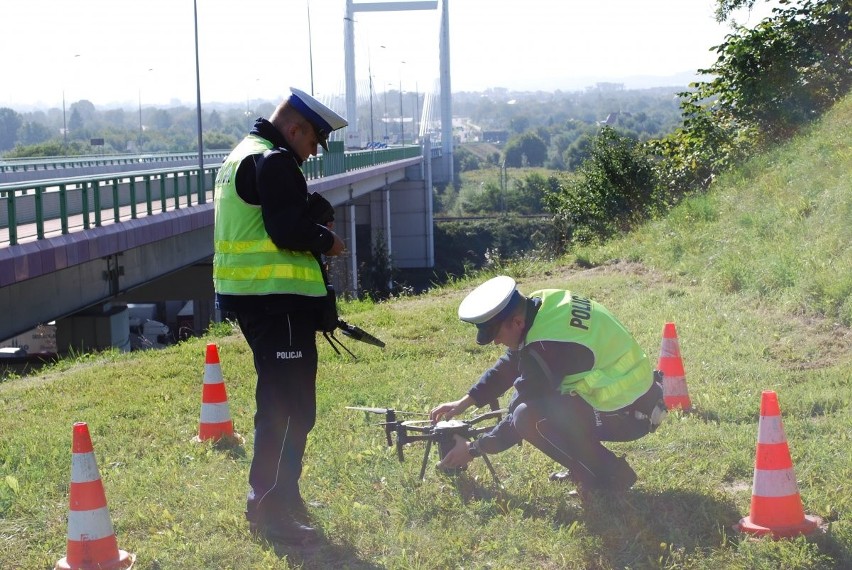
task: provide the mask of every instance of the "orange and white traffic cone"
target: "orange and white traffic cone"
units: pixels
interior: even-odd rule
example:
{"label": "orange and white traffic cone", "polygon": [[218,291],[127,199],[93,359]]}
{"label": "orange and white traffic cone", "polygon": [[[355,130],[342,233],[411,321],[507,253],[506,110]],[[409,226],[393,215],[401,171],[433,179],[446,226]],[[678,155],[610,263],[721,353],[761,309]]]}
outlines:
{"label": "orange and white traffic cone", "polygon": [[818,529],[823,521],[818,517],[804,514],[802,501],[799,493],[788,446],[781,419],[777,395],[774,391],[763,391],[758,431],[758,436],[750,514],[733,527],[738,531],[759,536],[770,534],[775,538],[783,538],[809,534]]}
{"label": "orange and white traffic cone", "polygon": [[131,568],[135,560],[135,555],[119,550],[110,517],[103,487],[100,477],[87,424],[83,422],[73,424],[72,461],[70,491],[70,512],[68,522],[67,547],[67,555],[56,563],[55,570],[125,570]]}
{"label": "orange and white traffic cone", "polygon": [[203,381],[202,403],[198,435],[193,439],[197,442],[209,440],[241,441],[241,437],[234,432],[232,420],[230,414],[227,396],[218,354],[217,346],[213,343],[208,343],[206,350],[206,358]]}
{"label": "orange and white traffic cone", "polygon": [[663,389],[664,401],[668,409],[672,410],[679,407],[685,411],[691,409],[691,402],[688,392],[675,324],[671,321],[664,325],[661,349],[657,368],[663,373]]}

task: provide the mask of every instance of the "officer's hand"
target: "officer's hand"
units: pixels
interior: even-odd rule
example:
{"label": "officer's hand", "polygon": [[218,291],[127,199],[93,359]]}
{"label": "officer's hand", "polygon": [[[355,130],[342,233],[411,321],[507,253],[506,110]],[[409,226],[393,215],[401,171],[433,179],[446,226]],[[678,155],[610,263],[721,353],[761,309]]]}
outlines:
{"label": "officer's hand", "polygon": [[462,413],[473,404],[473,401],[468,394],[456,401],[443,403],[432,409],[430,413],[430,418],[433,423],[438,421],[450,419]]}
{"label": "officer's hand", "polygon": [[438,421],[450,419],[458,414],[457,407],[457,402],[446,402],[448,403],[443,403],[432,409],[430,413],[430,420],[434,423]]}
{"label": "officer's hand", "polygon": [[463,467],[473,460],[468,451],[468,441],[458,435],[454,435],[455,443],[454,447],[447,453],[437,466],[443,469],[453,469]]}
{"label": "officer's hand", "polygon": [[341,238],[336,234],[332,232],[334,238],[334,242],[332,246],[328,251],[324,252],[324,255],[329,256],[337,256],[343,253],[345,249],[345,245]]}

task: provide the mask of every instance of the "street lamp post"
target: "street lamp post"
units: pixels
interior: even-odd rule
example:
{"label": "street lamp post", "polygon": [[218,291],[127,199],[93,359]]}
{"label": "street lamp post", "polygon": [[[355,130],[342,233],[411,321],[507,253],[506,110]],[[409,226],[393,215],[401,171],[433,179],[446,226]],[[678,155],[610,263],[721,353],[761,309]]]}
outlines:
{"label": "street lamp post", "polygon": [[197,0],[194,0],[194,19],[195,53],[196,78],[197,86],[196,92],[198,144],[198,163],[199,167],[198,178],[198,203],[203,205],[206,201],[206,194],[204,188],[204,172],[203,149],[202,120],[200,85],[200,71],[198,41],[197,6]]}
{"label": "street lamp post", "polygon": [[312,45],[311,20],[310,15],[310,1],[306,0],[308,33],[309,47],[310,80],[311,86],[311,95],[314,96],[314,79],[313,68]]}
{"label": "street lamp post", "polygon": [[401,79],[400,77],[399,86],[400,110],[400,126],[401,142],[401,146],[404,146],[404,122],[402,88]]}
{"label": "street lamp post", "polygon": [[414,143],[417,144],[417,139],[420,135],[419,121],[420,119],[419,94],[417,82],[415,82],[415,90],[414,94],[415,102],[415,113],[413,122],[415,135],[414,136]]}
{"label": "street lamp post", "polygon": [[[400,107],[400,120],[401,142],[401,146],[404,146],[404,123],[403,100],[403,95],[401,78],[402,72],[402,68],[400,67],[399,87]],[[405,64],[405,61],[400,61],[401,66]]]}
{"label": "street lamp post", "polygon": [[384,133],[385,144],[389,143],[388,125],[388,121],[387,96],[387,86],[386,84],[384,94],[384,114],[383,118],[385,134]]}
{"label": "street lamp post", "polygon": [[374,127],[373,104],[373,78],[371,68],[371,61],[369,49],[368,45],[368,64],[369,86],[369,93],[370,115],[370,147],[373,148],[375,142],[374,135]]}
{"label": "street lamp post", "polygon": [[373,81],[371,71],[369,71],[370,75],[369,81],[370,99],[370,137],[371,147],[375,143],[374,134],[374,127],[373,104]]}

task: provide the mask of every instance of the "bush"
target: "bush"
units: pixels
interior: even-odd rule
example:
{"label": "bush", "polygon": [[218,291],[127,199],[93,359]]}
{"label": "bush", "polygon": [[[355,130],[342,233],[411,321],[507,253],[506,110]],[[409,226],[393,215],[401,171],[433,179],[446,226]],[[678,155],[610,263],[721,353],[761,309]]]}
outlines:
{"label": "bush", "polygon": [[509,215],[483,220],[473,220],[435,223],[435,273],[442,279],[448,275],[459,277],[473,270],[492,266],[510,258],[534,255],[539,256],[551,256],[555,254],[558,237],[553,221],[544,217],[540,218],[521,218]]}
{"label": "bush", "polygon": [[578,176],[569,180],[564,191],[547,194],[546,203],[563,225],[573,228],[574,236],[581,241],[609,238],[617,232],[626,231],[643,220],[653,212],[658,201],[657,192],[657,178],[653,163],[642,146],[632,139],[620,135],[610,127],[604,127],[593,142],[589,157],[577,171]]}

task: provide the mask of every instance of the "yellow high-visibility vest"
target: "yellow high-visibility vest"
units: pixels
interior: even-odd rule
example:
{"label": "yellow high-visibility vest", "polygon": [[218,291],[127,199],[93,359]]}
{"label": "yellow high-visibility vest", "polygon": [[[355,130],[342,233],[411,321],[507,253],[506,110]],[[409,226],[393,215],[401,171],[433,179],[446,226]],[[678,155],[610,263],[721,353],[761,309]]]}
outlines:
{"label": "yellow high-visibility vest", "polygon": [[260,154],[274,147],[272,143],[256,135],[248,135],[227,157],[219,171],[215,185],[214,212],[214,245],[213,276],[215,291],[220,294],[237,295],[295,294],[317,297],[326,296],[326,288],[318,261],[311,252],[281,249],[274,244],[265,230],[260,206],[247,203],[238,195],[236,188],[236,173],[240,163],[247,155]]}
{"label": "yellow high-visibility vest", "polygon": [[633,337],[607,309],[598,303],[564,290],[549,289],[532,292],[529,296],[542,298],[542,303],[526,336],[525,345],[540,341],[574,342],[588,347],[594,355],[593,370],[566,376],[561,380],[560,389],[563,394],[575,392],[596,409],[603,411],[613,411],[631,404],[649,389],[653,381],[652,365],[644,352]]}

